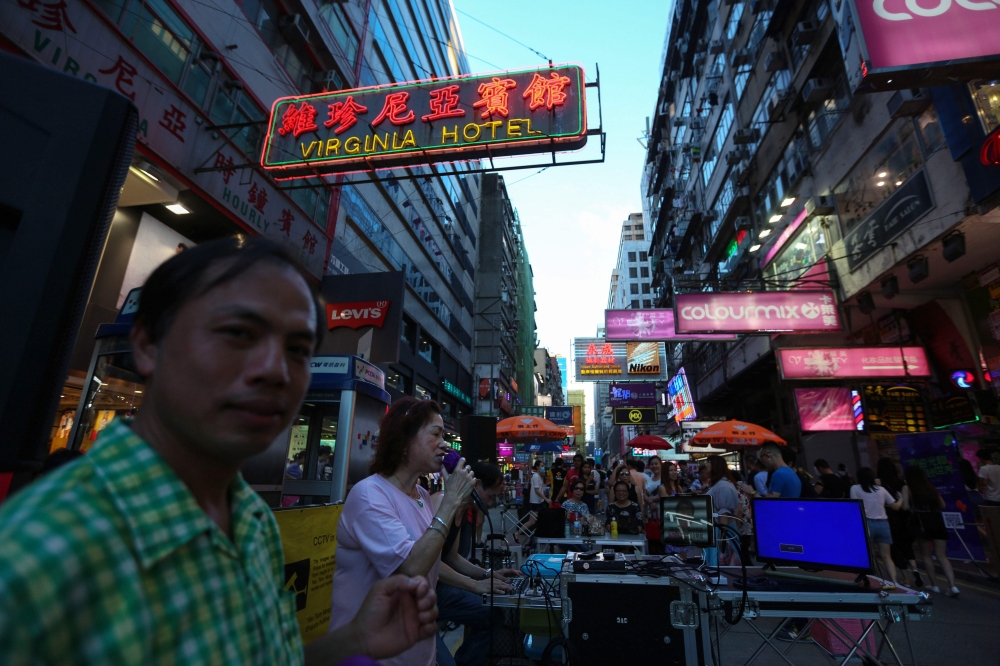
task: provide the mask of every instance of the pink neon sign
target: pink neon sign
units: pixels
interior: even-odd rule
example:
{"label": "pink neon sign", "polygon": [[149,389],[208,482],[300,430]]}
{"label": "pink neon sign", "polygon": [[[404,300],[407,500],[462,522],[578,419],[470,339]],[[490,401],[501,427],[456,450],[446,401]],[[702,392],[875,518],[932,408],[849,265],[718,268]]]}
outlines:
{"label": "pink neon sign", "polygon": [[840,322],[833,291],[788,291],[727,293],[723,292],[706,292],[679,294],[675,296],[676,328],[679,333],[719,332],[738,333],[775,332],[786,331],[804,333],[835,332],[840,330]]}
{"label": "pink neon sign", "polygon": [[783,379],[827,379],[861,377],[924,377],[932,375],[923,347],[907,347],[861,347],[839,348],[789,348],[777,350]]}
{"label": "pink neon sign", "polygon": [[837,388],[795,389],[795,395],[801,427],[802,431],[834,431],[855,430],[850,388]]}
{"label": "pink neon sign", "polygon": [[785,229],[773,244],[766,254],[762,263],[762,267],[767,265],[775,256],[778,252],[801,225],[808,215],[808,211],[804,208],[797,216]]}
{"label": "pink neon sign", "polygon": [[708,340],[721,341],[730,341],[736,338],[732,335],[682,335],[675,331],[674,311],[670,309],[646,309],[642,310],[605,310],[606,332],[606,340],[649,341]]}

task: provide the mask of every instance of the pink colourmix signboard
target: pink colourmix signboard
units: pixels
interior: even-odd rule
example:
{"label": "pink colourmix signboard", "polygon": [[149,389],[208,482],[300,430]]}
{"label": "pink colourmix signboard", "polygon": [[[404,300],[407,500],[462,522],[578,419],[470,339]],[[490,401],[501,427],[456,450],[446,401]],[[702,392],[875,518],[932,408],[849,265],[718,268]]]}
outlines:
{"label": "pink colourmix signboard", "polygon": [[689,335],[679,334],[675,329],[674,311],[670,309],[645,309],[641,310],[605,310],[607,340],[646,341],[674,341],[697,340],[730,341],[735,340],[735,335]]}
{"label": "pink colourmix signboard", "polygon": [[851,403],[850,389],[838,387],[837,388],[795,389],[795,395],[801,427],[802,431],[849,431],[855,429],[855,425]]}
{"label": "pink colourmix signboard", "polygon": [[818,333],[840,331],[841,325],[833,291],[794,291],[757,292],[705,292],[675,295],[676,330],[679,334],[694,333],[750,333],[775,332]]}
{"label": "pink colourmix signboard", "polygon": [[923,347],[852,347],[848,348],[788,348],[778,350],[781,374],[784,379],[826,379],[868,377],[930,377],[931,371]]}

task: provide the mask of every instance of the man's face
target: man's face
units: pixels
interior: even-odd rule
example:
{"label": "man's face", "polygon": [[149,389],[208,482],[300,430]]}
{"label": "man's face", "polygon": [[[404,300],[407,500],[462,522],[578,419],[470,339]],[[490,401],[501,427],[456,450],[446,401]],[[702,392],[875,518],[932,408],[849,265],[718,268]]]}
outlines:
{"label": "man's face", "polygon": [[759,460],[761,464],[767,471],[775,471],[779,466],[778,460],[774,454],[768,451],[762,451],[759,455]]}
{"label": "man's face", "polygon": [[495,504],[496,497],[504,492],[505,485],[503,481],[498,483],[491,488],[484,488],[482,482],[477,479],[476,484],[476,490],[487,507],[491,507]]}
{"label": "man's face", "polygon": [[619,486],[615,486],[615,495],[617,500],[622,502],[627,500],[629,495],[627,487]]}
{"label": "man's face", "polygon": [[[309,365],[316,337],[316,310],[306,282],[293,268],[270,262],[264,262],[182,305],[162,339],[153,344],[144,330],[137,328],[132,333],[133,352],[139,372],[149,378],[144,410],[153,410],[171,435],[201,453],[223,462],[238,463],[266,449],[295,417],[310,382]],[[208,281],[224,270],[224,264],[209,273]]]}

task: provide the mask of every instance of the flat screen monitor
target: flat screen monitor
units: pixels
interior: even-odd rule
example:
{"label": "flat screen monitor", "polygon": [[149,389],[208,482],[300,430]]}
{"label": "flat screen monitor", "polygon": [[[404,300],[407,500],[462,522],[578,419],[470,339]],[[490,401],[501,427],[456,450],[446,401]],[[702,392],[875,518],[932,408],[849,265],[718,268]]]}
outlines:
{"label": "flat screen monitor", "polygon": [[758,561],[809,568],[864,573],[871,573],[873,566],[863,503],[859,500],[754,498],[753,503],[753,518],[757,557]]}
{"label": "flat screen monitor", "polygon": [[715,546],[715,531],[712,524],[713,512],[712,498],[708,494],[698,496],[677,496],[660,498],[660,515],[661,539],[664,544],[680,547],[690,546],[706,548]]}

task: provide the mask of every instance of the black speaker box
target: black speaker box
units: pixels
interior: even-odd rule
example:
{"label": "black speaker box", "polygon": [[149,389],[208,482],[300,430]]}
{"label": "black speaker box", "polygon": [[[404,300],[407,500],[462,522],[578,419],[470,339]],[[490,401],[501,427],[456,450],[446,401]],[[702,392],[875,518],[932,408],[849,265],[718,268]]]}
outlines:
{"label": "black speaker box", "polygon": [[481,461],[487,461],[497,464],[497,438],[496,434],[497,418],[489,416],[470,415],[459,418],[459,428],[461,439],[461,452],[468,462]]}
{"label": "black speaker box", "polygon": [[4,360],[0,365],[0,474],[14,472],[12,490],[26,482],[44,454],[81,318],[135,146],[139,114],[134,104],[119,93],[22,58],[0,53],[0,121],[4,129],[0,136],[0,345]]}

